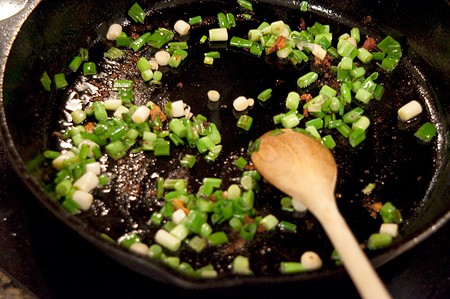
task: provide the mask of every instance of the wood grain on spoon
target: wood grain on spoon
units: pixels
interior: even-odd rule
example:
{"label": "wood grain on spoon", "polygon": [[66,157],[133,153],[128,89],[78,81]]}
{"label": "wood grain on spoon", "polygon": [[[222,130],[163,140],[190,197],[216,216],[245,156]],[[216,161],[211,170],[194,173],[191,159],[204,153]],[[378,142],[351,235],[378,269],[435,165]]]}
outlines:
{"label": "wood grain on spoon", "polygon": [[362,298],[369,299],[392,298],[361,248],[338,209],[334,194],[336,185],[337,173],[336,163],[330,151],[318,141],[304,134],[288,129],[283,129],[269,132],[260,137],[259,149],[252,154],[252,161],[257,169],[267,181],[289,196],[305,205],[308,209],[320,222],[335,248],[338,252],[345,267]]}

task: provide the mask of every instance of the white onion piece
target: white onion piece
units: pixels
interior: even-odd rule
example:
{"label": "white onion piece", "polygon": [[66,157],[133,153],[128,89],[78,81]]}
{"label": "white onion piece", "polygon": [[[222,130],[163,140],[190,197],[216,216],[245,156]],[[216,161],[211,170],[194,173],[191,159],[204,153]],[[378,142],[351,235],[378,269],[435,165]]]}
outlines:
{"label": "white onion piece", "polygon": [[385,233],[390,235],[393,237],[397,237],[398,235],[398,224],[396,223],[382,223],[379,230],[380,233]]}
{"label": "white onion piece", "polygon": [[178,20],[175,24],[174,26],[174,30],[181,35],[185,35],[189,32],[190,28],[190,25],[186,22],[182,20]]}
{"label": "white onion piece", "polygon": [[119,24],[112,24],[109,28],[106,37],[109,40],[115,40],[121,35],[122,31],[122,26]]}
{"label": "white onion piece", "polygon": [[209,100],[213,102],[217,102],[220,98],[220,95],[218,91],[214,90],[209,90],[207,94]]}
{"label": "white onion piece", "polygon": [[248,103],[246,97],[242,96],[240,96],[233,101],[233,106],[236,111],[243,111],[248,108]]}
{"label": "white onion piece", "polygon": [[85,211],[89,209],[93,202],[93,195],[87,192],[81,190],[77,190],[75,191],[74,192],[72,198],[78,205],[81,210]]}
{"label": "white onion piece", "polygon": [[128,113],[129,111],[130,110],[126,107],[122,105],[120,106],[116,109],[116,110],[113,115],[118,118],[122,118],[122,114],[124,113]]}
{"label": "white onion piece", "polygon": [[301,262],[303,266],[304,266],[306,270],[314,270],[319,269],[322,265],[322,261],[318,254],[312,251],[307,251],[303,253],[301,257]]}
{"label": "white onion piece", "polygon": [[148,253],[149,247],[145,244],[141,242],[135,242],[137,243],[133,243],[129,248],[130,251],[141,255],[145,255]]}
{"label": "white onion piece", "polygon": [[183,101],[181,100],[177,100],[179,101],[172,102],[172,116],[175,117],[181,117],[185,116],[185,111],[184,113],[185,106]]}
{"label": "white onion piece", "polygon": [[293,199],[292,202],[293,207],[295,211],[300,212],[305,212],[307,211],[307,207],[305,205],[298,201]]}
{"label": "white onion piece", "polygon": [[189,229],[183,224],[177,224],[170,232],[170,234],[174,236],[178,239],[180,240],[184,240],[189,234]]}
{"label": "white onion piece", "polygon": [[95,173],[87,171],[79,178],[78,178],[74,185],[75,188],[81,191],[88,192],[92,191],[98,184],[99,182],[98,176]]}
{"label": "white onion piece", "polygon": [[168,65],[168,64],[170,57],[170,53],[164,50],[159,50],[155,55],[155,59],[159,66],[164,66]]}
{"label": "white onion piece", "polygon": [[172,251],[174,251],[178,250],[181,244],[181,240],[170,234],[170,233],[163,229],[160,229],[156,232],[155,237],[155,241],[162,246]]}
{"label": "white onion piece", "polygon": [[184,210],[182,209],[177,209],[172,215],[172,220],[175,224],[179,224],[182,220],[186,218],[186,214]]}
{"label": "white onion piece", "polygon": [[247,98],[247,103],[249,107],[252,107],[253,106],[255,101],[254,100],[253,98]]}
{"label": "white onion piece", "polygon": [[69,158],[73,157],[76,155],[72,152],[70,151],[66,151],[68,152],[63,153],[52,161],[53,166],[58,170],[62,170],[64,168],[63,164],[64,160],[65,160]]}
{"label": "white onion piece", "polygon": [[211,42],[220,41],[227,41],[228,39],[228,32],[226,28],[214,28],[209,30],[209,39]]}
{"label": "white onion piece", "polygon": [[354,46],[357,47],[357,43],[356,40],[352,37],[348,37],[346,40]]}
{"label": "white onion piece", "polygon": [[279,35],[283,33],[285,29],[285,23],[283,21],[279,20],[280,21],[275,21],[271,23],[271,30],[274,35]]}
{"label": "white onion piece", "polygon": [[140,123],[145,122],[148,118],[150,114],[150,109],[146,106],[139,106],[133,114],[131,118],[136,123]]}
{"label": "white onion piece", "polygon": [[312,51],[313,55],[321,60],[323,60],[325,57],[327,53],[327,51],[323,49],[320,45],[314,44],[312,48]]}
{"label": "white onion piece", "polygon": [[417,116],[422,112],[422,108],[421,104],[417,101],[413,100],[401,107],[398,111],[398,115],[402,121],[407,121]]}
{"label": "white onion piece", "polygon": [[99,175],[101,174],[101,167],[100,162],[93,162],[91,163],[87,163],[86,166],[86,172],[90,172],[93,173],[98,176]]}
{"label": "white onion piece", "polygon": [[159,66],[159,65],[155,58],[151,58],[149,61],[152,70],[158,70]]}
{"label": "white onion piece", "polygon": [[122,100],[118,99],[108,99],[103,102],[103,104],[106,110],[117,110],[122,104]]}

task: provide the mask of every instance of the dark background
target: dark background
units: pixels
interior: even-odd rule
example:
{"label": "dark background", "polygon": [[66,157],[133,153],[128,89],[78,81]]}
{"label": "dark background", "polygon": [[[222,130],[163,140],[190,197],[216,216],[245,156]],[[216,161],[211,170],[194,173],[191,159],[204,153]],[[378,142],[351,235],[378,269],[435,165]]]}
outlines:
{"label": "dark background", "polygon": [[[308,282],[307,284],[250,287],[211,291],[193,292],[162,284],[129,270],[103,254],[53,216],[38,203],[11,167],[4,150],[0,144],[0,267],[17,285],[25,287],[39,298],[51,299],[56,298],[149,298],[163,296],[167,298],[182,296],[202,298],[228,298],[232,296],[246,297],[252,296],[265,298],[279,296],[287,296],[293,292],[304,298],[359,298],[358,294],[347,276],[336,277],[329,281]],[[443,227],[412,249],[377,270],[394,298],[424,298],[442,299],[450,297],[450,275],[449,240],[450,226],[447,222]]]}

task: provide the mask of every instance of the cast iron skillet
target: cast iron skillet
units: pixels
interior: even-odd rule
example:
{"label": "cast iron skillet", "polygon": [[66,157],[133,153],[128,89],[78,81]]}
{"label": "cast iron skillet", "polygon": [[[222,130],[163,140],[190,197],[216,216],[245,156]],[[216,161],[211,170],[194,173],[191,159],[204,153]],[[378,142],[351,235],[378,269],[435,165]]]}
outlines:
{"label": "cast iron skillet", "polygon": [[[344,31],[355,24],[371,36],[391,35],[401,42],[406,57],[395,72],[387,79],[388,93],[378,107],[368,107],[368,111],[381,122],[373,128],[373,138],[367,140],[361,149],[350,151],[338,147],[334,153],[339,166],[338,203],[344,216],[359,240],[363,240],[378,227],[379,221],[370,217],[366,207],[373,199],[362,196],[360,191],[366,184],[375,180],[382,185],[376,196],[383,199],[389,198],[401,209],[405,219],[400,236],[389,249],[368,253],[374,265],[379,266],[393,259],[427,237],[450,218],[449,176],[448,95],[450,67],[448,54],[449,26],[445,11],[449,9],[446,3],[418,4],[402,1],[371,2],[359,1],[310,1],[310,11],[305,14],[299,11],[297,2],[273,0],[255,2],[255,18],[283,19],[294,24],[303,16],[308,23],[316,20],[336,26],[336,30]],[[120,228],[115,231],[117,217],[95,218],[99,206],[82,215],[74,217],[50,200],[42,187],[43,179],[27,169],[27,163],[47,146],[54,146],[56,142],[51,133],[58,128],[58,122],[61,118],[63,93],[47,95],[38,82],[43,70],[54,74],[67,64],[80,47],[93,47],[93,53],[103,53],[99,38],[112,21],[124,21],[125,13],[134,1],[112,1],[105,6],[105,2],[61,1],[30,1],[21,13],[2,23],[6,38],[2,43],[2,73],[1,130],[6,149],[16,170],[41,203],[63,222],[114,259],[134,270],[159,281],[187,288],[203,289],[255,284],[308,281],[342,275],[343,270],[327,262],[323,270],[317,272],[284,277],[273,271],[250,277],[225,277],[215,280],[193,280],[180,275],[150,260],[136,256],[101,239],[98,233],[109,227],[112,235],[121,233]],[[241,52],[222,50],[226,52],[223,58],[224,64],[230,63],[228,68],[216,67],[215,72],[203,71],[194,76],[182,70],[173,74],[170,87],[182,81],[183,89],[173,87],[161,91],[161,99],[168,92],[176,99],[194,94],[205,94],[210,87],[198,83],[214,84],[232,99],[241,94],[256,97],[255,92],[270,84],[277,85],[278,91],[274,98],[283,98],[302,69],[295,69],[272,62],[257,61]],[[159,4],[149,1],[139,2],[161,24],[198,14],[214,17],[221,10],[236,8],[236,4],[229,1],[204,2],[190,1],[170,1]],[[290,238],[285,239],[286,252],[279,252],[287,256],[296,256],[308,247],[327,254],[331,248],[319,225],[312,217],[306,216],[305,226],[302,230],[306,243]],[[198,103],[182,98],[198,111],[219,122],[228,143],[237,143],[237,147],[229,151],[220,162],[227,163],[227,157],[246,145],[240,141],[242,136],[229,128],[236,118],[229,110]],[[396,121],[396,110],[410,99],[419,99],[427,109],[418,121],[405,127]],[[252,112],[257,120],[250,138],[255,138],[269,129],[270,116],[263,114],[268,109],[274,111],[281,109],[281,100],[266,107],[256,105]],[[438,126],[438,135],[432,145],[424,145],[414,140],[413,131],[425,120],[432,120]],[[134,215],[119,206],[117,214],[131,227],[140,221],[139,208]],[[221,167],[200,167],[202,173],[221,174]],[[262,247],[272,245],[255,242],[248,250],[255,253]],[[237,62],[236,57],[244,57],[247,63],[255,63],[254,67],[248,68]],[[264,198],[263,208],[271,209],[270,198]],[[156,169],[169,172],[171,168],[161,163]],[[269,254],[264,256],[269,262],[275,256]],[[253,75],[260,79],[248,81]],[[171,12],[162,15],[158,11]],[[191,73],[197,67],[192,64]],[[120,200],[126,195],[118,194]]]}

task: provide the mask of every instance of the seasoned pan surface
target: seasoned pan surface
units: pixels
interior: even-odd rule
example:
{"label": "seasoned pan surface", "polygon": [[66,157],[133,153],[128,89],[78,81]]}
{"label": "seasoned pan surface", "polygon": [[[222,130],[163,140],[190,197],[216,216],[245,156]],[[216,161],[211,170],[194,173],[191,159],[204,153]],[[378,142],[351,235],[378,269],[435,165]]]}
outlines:
{"label": "seasoned pan surface", "polygon": [[[209,46],[196,44],[184,66],[170,73],[163,85],[156,88],[136,86],[140,101],[151,99],[160,105],[169,100],[183,99],[197,113],[201,113],[217,124],[222,133],[225,148],[216,164],[201,161],[191,173],[182,173],[174,161],[184,154],[182,149],[175,151],[175,160],[157,159],[141,154],[128,157],[119,163],[109,165],[109,170],[116,175],[108,192],[99,191],[92,209],[75,217],[68,215],[50,202],[39,189],[37,179],[28,177],[28,181],[45,204],[64,220],[81,233],[116,259],[136,270],[154,278],[186,286],[192,286],[176,273],[151,261],[134,256],[122,249],[108,244],[98,237],[98,233],[106,233],[115,240],[127,232],[138,229],[143,239],[151,242],[155,229],[147,223],[149,214],[159,203],[150,195],[155,183],[152,174],[177,175],[188,177],[196,190],[202,177],[219,176],[225,178],[225,184],[236,180],[238,173],[231,163],[235,157],[244,153],[249,141],[272,129],[272,116],[284,110],[284,96],[292,89],[298,76],[315,66],[310,64],[296,67],[268,59],[259,59],[241,51],[224,46],[219,48],[221,55],[220,62],[209,68],[202,64],[203,54]],[[365,240],[369,234],[377,230],[380,222],[371,215],[370,205],[379,200],[390,200],[400,207],[405,220],[400,236],[389,250],[367,253],[380,265],[411,245],[407,242],[424,231],[430,222],[420,223],[424,213],[433,209],[430,202],[433,198],[446,195],[445,177],[449,175],[445,151],[447,146],[446,126],[442,108],[436,99],[432,86],[413,62],[405,58],[393,74],[383,74],[381,80],[386,83],[385,101],[371,102],[365,109],[377,122],[372,128],[371,135],[360,148],[352,149],[342,140],[337,139],[338,145],[333,152],[338,165],[339,181],[336,189],[339,207],[359,240]],[[3,102],[7,127],[1,129],[14,140],[13,155],[19,154],[25,163],[45,147],[57,147],[58,141],[51,133],[60,130],[69,91],[58,92],[49,97],[34,80],[16,79],[18,70],[39,74],[45,69],[55,72],[67,61],[80,46],[89,47],[94,59],[100,59],[107,46],[99,36],[103,36],[109,22],[120,20],[130,3],[119,3],[115,9],[115,17],[99,14],[98,20],[88,19],[86,26],[74,21],[74,26],[58,26],[70,5],[56,7],[50,2],[43,2],[38,6],[20,32],[13,46],[5,73]],[[304,250],[316,250],[322,256],[329,256],[332,248],[319,225],[310,214],[300,217],[280,211],[278,202],[282,195],[269,186],[258,195],[257,208],[263,213],[269,211],[278,217],[299,223],[299,236],[275,234],[248,242],[241,252],[251,254],[253,259],[258,261],[254,267],[256,276],[237,280],[232,277],[223,277],[227,282],[206,281],[205,286],[233,285],[241,282],[300,280],[327,276],[342,271],[330,259],[324,258],[325,266],[323,271],[287,277],[279,274],[275,265],[284,259],[296,260]],[[242,35],[263,20],[287,19],[295,26],[302,17],[308,23],[318,21],[331,25],[335,32],[344,32],[357,21],[344,19],[337,13],[329,13],[318,5],[306,14],[294,9],[292,2],[285,5],[258,3],[253,20],[242,20],[235,32]],[[188,39],[198,41],[206,28],[211,25],[218,11],[236,10],[236,5],[222,2],[194,4],[178,2],[168,2],[154,6],[148,4],[150,23],[161,25],[173,24],[176,20],[194,15],[203,15],[209,22],[192,30]],[[232,112],[232,100],[241,95],[254,97],[268,85],[274,86],[273,100],[261,105],[256,105],[248,112],[255,117],[251,132],[236,131],[237,114]],[[419,99],[427,109],[418,122],[405,126],[397,121],[396,110],[411,99]],[[439,127],[439,136],[432,145],[420,144],[412,134],[420,122],[432,119]],[[224,257],[230,251],[223,247],[222,252],[210,249],[203,257],[182,253],[181,258],[200,265],[209,259],[225,270],[231,261]],[[43,41],[35,41],[35,23],[41,21],[46,9],[61,17],[48,22]],[[206,92],[211,89],[220,90],[224,100],[216,106],[206,100]],[[369,197],[360,191],[373,181],[379,186]],[[102,68],[108,73],[118,72],[118,66],[103,64]],[[68,43],[64,42],[60,34],[80,37]],[[37,56],[24,45],[33,44],[41,50]],[[135,70],[124,68],[119,73],[137,77]],[[149,28],[130,25],[129,30],[141,33]],[[369,23],[366,33],[375,37],[378,33]],[[69,77],[70,83],[80,82],[80,77],[76,74]],[[448,212],[448,201],[437,206]],[[17,115],[23,115],[20,123],[14,120]],[[311,93],[318,89],[318,84],[310,87]],[[134,59],[132,53],[126,58],[130,63]],[[431,213],[430,220],[442,213]],[[85,5],[86,12],[94,8]],[[99,87],[107,82],[98,81]]]}

